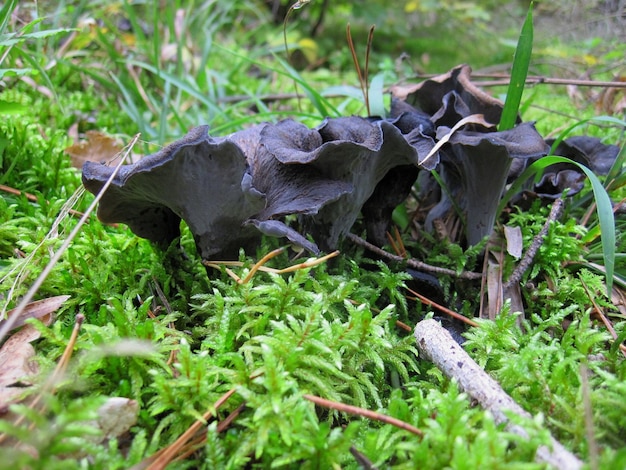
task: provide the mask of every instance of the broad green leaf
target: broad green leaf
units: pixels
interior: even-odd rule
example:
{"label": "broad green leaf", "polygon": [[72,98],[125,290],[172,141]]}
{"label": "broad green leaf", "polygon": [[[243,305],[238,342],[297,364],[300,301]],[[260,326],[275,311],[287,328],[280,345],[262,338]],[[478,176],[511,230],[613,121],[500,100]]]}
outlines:
{"label": "broad green leaf", "polygon": [[386,111],[384,101],[384,73],[380,73],[375,75],[371,81],[368,93],[368,97],[370,108],[370,115],[375,116],[386,117]]}

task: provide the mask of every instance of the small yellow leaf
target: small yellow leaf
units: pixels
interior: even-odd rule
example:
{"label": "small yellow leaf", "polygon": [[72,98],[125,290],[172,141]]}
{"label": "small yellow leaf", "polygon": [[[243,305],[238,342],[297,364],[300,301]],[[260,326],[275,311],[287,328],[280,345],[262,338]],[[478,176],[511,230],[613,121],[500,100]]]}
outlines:
{"label": "small yellow leaf", "polygon": [[300,50],[307,60],[310,63],[314,62],[318,56],[318,47],[317,43],[313,40],[309,38],[303,38],[298,41],[298,45]]}
{"label": "small yellow leaf", "polygon": [[410,1],[405,4],[405,8],[404,9],[406,13],[411,13],[418,10],[419,8],[419,1]]}
{"label": "small yellow leaf", "polygon": [[584,54],[582,57],[583,60],[585,64],[589,66],[596,65],[598,62],[598,58],[590,54]]}

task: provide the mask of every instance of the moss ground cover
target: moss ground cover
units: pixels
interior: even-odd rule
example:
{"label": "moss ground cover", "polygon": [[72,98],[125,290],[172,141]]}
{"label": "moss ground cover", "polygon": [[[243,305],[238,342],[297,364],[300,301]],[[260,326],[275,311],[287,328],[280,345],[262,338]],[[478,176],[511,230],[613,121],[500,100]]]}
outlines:
{"label": "moss ground cover", "polygon": [[[613,291],[607,296],[601,246],[590,184],[566,204],[562,216],[552,222],[533,263],[522,279],[523,318],[505,304],[496,318],[464,330],[465,348],[534,419],[526,425],[531,439],[523,439],[503,429],[433,365],[419,356],[413,335],[397,322],[411,326],[427,316],[442,315],[436,308],[415,301],[404,287],[415,285],[404,263],[384,262],[346,239],[339,256],[321,265],[287,274],[259,272],[246,284],[237,284],[225,269],[208,271],[196,256],[192,235],[183,227],[180,244],[161,251],[122,226],[103,226],[92,215],[39,289],[35,299],[69,295],[51,324],[28,320],[38,337],[31,356],[22,347],[10,353],[35,365],[18,380],[7,380],[8,363],[0,362],[3,398],[15,394],[0,416],[0,468],[130,468],[145,462],[176,441],[199,418],[203,423],[169,468],[430,468],[545,468],[533,459],[538,446],[546,443],[546,430],[592,468],[621,468],[626,465],[624,331],[625,242],[623,236],[623,173],[620,164],[604,183],[615,206],[616,262]],[[60,2],[55,6],[13,1],[2,6],[0,24],[0,184],[19,192],[0,191],[0,298],[4,313],[15,307],[78,222],[63,206],[82,185],[65,150],[88,131],[98,131],[127,142],[141,132],[134,153],[150,153],[201,123],[220,136],[259,122],[292,117],[313,127],[327,116],[366,114],[348,49],[334,32],[353,17],[355,44],[363,51],[367,29],[357,25],[382,16],[378,1],[360,14],[342,1],[325,24],[327,34],[309,35],[323,1],[293,12],[286,32],[293,58],[285,60],[282,25],[271,23],[271,11],[261,2],[93,2]],[[577,131],[623,147],[623,127],[607,121],[581,121],[611,112],[620,119],[619,89],[612,100],[602,90],[538,84],[525,90],[521,106],[523,120],[535,120],[544,137],[581,122]],[[417,72],[443,72],[460,58],[456,40],[416,37],[388,19],[377,25],[370,75],[381,73],[387,86]],[[577,43],[540,42],[536,44],[529,75],[554,76],[563,64],[596,80],[611,80],[624,73],[623,48],[585,39]],[[466,247],[438,234],[419,233],[408,223],[400,236],[412,258],[459,273],[482,271],[482,247]],[[461,59],[477,68],[511,61],[524,10],[516,16],[511,29],[493,30],[483,16],[473,18],[454,1],[449,24],[472,24],[472,37],[491,38],[498,52],[470,50]],[[480,309],[480,285],[449,274],[439,276],[439,290],[447,306],[472,319]],[[550,207],[536,201],[526,208],[510,207],[498,218],[496,233],[505,225],[519,227],[525,251],[549,218]],[[311,395],[391,416],[421,430],[420,436],[397,426],[315,405],[304,396]],[[122,397],[136,421],[118,434],[99,425],[112,397]],[[259,259],[280,245],[268,237],[254,254],[241,252],[233,271],[242,279]],[[277,269],[299,263],[283,253],[268,263]],[[72,353],[63,373],[53,373],[69,345]],[[83,195],[72,208],[84,213],[93,197]],[[518,260],[506,254],[500,267],[510,274]],[[413,61],[399,58],[398,44],[409,44]],[[397,212],[420,211],[411,198]],[[403,2],[402,16],[412,14],[415,2]],[[78,314],[83,322],[73,344],[71,340]],[[496,96],[506,93],[506,87],[488,89]],[[489,2],[475,2],[483,11],[490,12]],[[439,29],[442,38],[453,37],[449,30]],[[506,11],[518,14],[514,1]]]}

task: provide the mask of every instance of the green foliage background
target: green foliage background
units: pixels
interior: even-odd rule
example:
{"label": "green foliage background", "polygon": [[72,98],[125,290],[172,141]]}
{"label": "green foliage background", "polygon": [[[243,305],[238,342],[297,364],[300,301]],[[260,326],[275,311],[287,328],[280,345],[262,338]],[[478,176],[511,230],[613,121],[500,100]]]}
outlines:
{"label": "green foliage background", "polygon": [[[594,217],[585,227],[579,223],[591,199],[589,189],[572,201],[561,221],[554,222],[530,272],[525,276],[527,317],[521,324],[506,309],[500,316],[466,332],[466,348],[535,419],[523,424],[532,431],[528,442],[505,431],[417,353],[412,335],[397,328],[396,319],[412,325],[432,312],[404,297],[408,277],[401,266],[368,260],[360,249],[346,243],[338,260],[288,275],[259,274],[241,287],[222,271],[208,278],[195,253],[192,237],[185,230],[180,243],[189,257],[181,257],[176,246],[163,253],[121,227],[106,227],[91,219],[37,295],[72,295],[50,327],[35,323],[43,336],[35,345],[40,372],[26,396],[40,389],[64,350],[78,312],[86,316],[69,371],[53,394],[45,394],[46,413],[33,412],[23,403],[10,409],[35,424],[35,433],[0,416],[0,430],[25,445],[0,447],[2,468],[129,468],[171,443],[224,394],[234,388],[237,393],[216,413],[220,420],[244,403],[244,411],[226,431],[218,432],[217,421],[206,424],[206,443],[196,452],[171,468],[359,468],[349,449],[355,448],[380,468],[543,468],[533,460],[536,447],[547,442],[546,428],[586,462],[597,461],[602,468],[626,467],[625,362],[617,345],[594,319],[586,285],[596,301],[610,312],[619,340],[625,337],[623,315],[606,296],[604,280],[588,263],[602,257]],[[63,217],[57,230],[46,238],[65,201],[80,187],[80,175],[63,151],[71,142],[68,129],[103,131],[127,139],[137,132],[143,135],[139,151],[150,152],[200,123],[209,123],[217,136],[260,122],[291,116],[313,126],[327,115],[365,114],[345,40],[345,22],[351,22],[359,54],[363,54],[368,25],[377,24],[370,75],[381,74],[386,84],[408,79],[417,72],[441,72],[458,63],[468,62],[476,69],[510,63],[527,3],[486,1],[388,2],[312,2],[293,14],[286,30],[293,64],[285,62],[282,25],[273,23],[270,10],[259,2],[59,2],[55,5],[13,1],[5,3],[0,18],[0,183],[36,195],[36,201],[0,192],[0,293],[5,310],[15,306],[76,222]],[[539,31],[530,73],[555,73],[564,62],[606,79],[623,69],[623,44],[594,37],[565,42]],[[522,111],[545,135],[597,113],[589,103],[578,105],[559,88],[527,88]],[[92,420],[105,397],[125,396],[139,401],[139,420],[124,439],[95,441]],[[421,260],[457,270],[476,269],[477,251],[436,239],[415,241],[405,233],[407,247]],[[387,425],[319,408],[302,398],[306,392],[388,414],[422,429],[424,438]],[[526,248],[545,222],[548,209],[537,204],[528,211],[511,212],[506,223],[521,227]],[[479,295],[451,278],[441,278],[451,305],[470,317],[476,312]],[[583,132],[623,144],[622,129],[586,123]],[[538,22],[563,14],[570,2],[538,3]],[[267,239],[256,253],[241,253],[242,278],[254,261],[278,245]],[[586,422],[580,367],[588,369],[593,423]],[[304,98],[266,100],[267,95],[292,91],[295,78]],[[618,236],[616,279],[624,278],[624,238]],[[589,14],[601,12],[602,1],[575,3]],[[324,8],[328,8],[322,27],[314,36],[310,29]],[[623,187],[608,184],[613,201],[623,200]],[[285,254],[271,262],[276,267],[292,263]],[[598,454],[590,447],[589,430],[599,445]],[[84,211],[91,199],[85,195],[76,208]],[[516,260],[508,259],[504,269],[511,270]]]}

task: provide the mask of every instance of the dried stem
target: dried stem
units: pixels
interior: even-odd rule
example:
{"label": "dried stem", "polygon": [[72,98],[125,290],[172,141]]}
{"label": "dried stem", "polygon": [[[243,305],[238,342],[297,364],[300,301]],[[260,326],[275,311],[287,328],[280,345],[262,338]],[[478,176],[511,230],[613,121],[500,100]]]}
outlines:
{"label": "dried stem", "polygon": [[100,191],[64,242],[51,258],[49,262],[40,275],[35,281],[14,311],[14,314],[0,328],[0,342],[12,328],[13,323],[19,318],[22,312],[30,302],[61,257],[65,252],[99,202],[106,190],[114,179],[126,158],[139,138],[138,133],[131,141],[127,147],[123,157],[112,173]]}
{"label": "dried stem", "polygon": [[406,288],[409,292],[417,297],[421,302],[425,304],[436,308],[442,312],[448,315],[469,325],[475,327],[479,324],[472,320],[437,303],[424,296],[409,288]]}
{"label": "dried stem", "polygon": [[[581,278],[580,280],[585,291],[594,308],[594,313],[598,316],[609,332],[614,340],[617,340],[618,336],[612,324],[608,318],[604,314],[599,306],[595,301],[586,283]],[[626,358],[626,348],[623,344],[619,344],[619,349]]]}
{"label": "dried stem", "polygon": [[235,393],[236,389],[233,388],[220,397],[216,402],[202,417],[202,419],[195,422],[172,444],[163,450],[154,461],[153,460],[147,468],[147,470],[164,470],[165,468],[174,458],[183,447],[194,435],[199,429],[206,425],[206,420],[213,416],[215,411],[220,407]]}
{"label": "dried stem", "polygon": [[[36,196],[32,194],[25,192],[19,190],[2,184],[0,184],[0,190],[18,196],[22,195],[32,202],[37,202],[38,200]],[[71,209],[69,209],[68,213],[75,217],[82,217],[84,213]]]}
{"label": "dried stem", "polygon": [[[612,81],[601,81],[551,78],[547,77],[531,77],[527,78],[526,84],[539,84],[572,85],[606,88],[626,88],[626,82]],[[491,77],[503,77],[497,80],[485,81],[472,81],[478,86],[484,87],[497,86],[507,86],[511,77],[507,75],[492,75],[472,74],[472,78]],[[298,98],[298,94],[288,93],[277,93],[275,94],[269,94],[254,98],[264,102],[268,102],[288,100]],[[220,97],[216,100],[221,103],[231,103],[244,101],[252,99],[246,95],[236,95]],[[340,94],[324,95],[330,98],[342,98],[346,95]],[[432,78],[436,75],[419,75],[414,78]]]}
{"label": "dried stem", "polygon": [[464,279],[473,280],[483,278],[481,273],[470,272],[466,271],[459,273],[451,269],[433,266],[411,258],[406,258],[392,254],[370,243],[358,236],[350,233],[349,232],[346,236],[350,241],[371,251],[377,255],[383,258],[401,263],[405,263],[410,267],[416,269],[443,275],[448,275]]}
{"label": "dried stem", "polygon": [[386,423],[410,432],[418,436],[423,437],[423,432],[419,429],[405,422],[389,416],[366,409],[329,400],[316,396],[308,394],[304,394],[303,397],[319,406],[330,409],[333,409],[350,414],[356,415]]}
{"label": "dried stem", "polygon": [[[567,85],[612,88],[626,88],[626,82],[618,81],[602,81],[575,79],[568,79],[539,76],[528,76],[526,79],[526,85],[546,84],[559,85]],[[505,86],[509,84],[511,76],[507,74],[488,74],[472,73],[472,79],[480,78],[493,79],[488,81],[473,81],[477,86]],[[434,74],[420,74],[412,78],[427,79],[438,76]]]}

